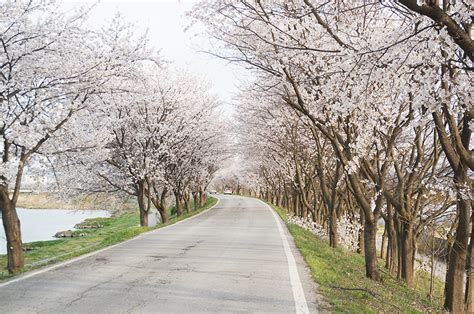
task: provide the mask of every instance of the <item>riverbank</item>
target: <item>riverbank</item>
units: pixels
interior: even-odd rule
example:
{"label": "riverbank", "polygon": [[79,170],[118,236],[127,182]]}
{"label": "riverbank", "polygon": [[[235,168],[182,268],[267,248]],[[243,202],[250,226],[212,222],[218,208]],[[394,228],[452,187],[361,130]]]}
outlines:
{"label": "riverbank", "polygon": [[96,209],[103,210],[119,211],[132,210],[136,207],[134,200],[131,201],[126,199],[117,198],[109,194],[94,194],[96,195],[76,198],[69,201],[65,201],[53,193],[43,192],[31,192],[29,193],[20,193],[17,205],[18,208],[37,209],[63,209],[96,210]]}
{"label": "riverbank", "polygon": [[[320,292],[331,304],[334,308],[334,312],[360,313],[375,312],[443,312],[443,292],[444,286],[440,280],[435,281],[434,297],[432,302],[428,299],[429,287],[429,274],[418,270],[414,288],[410,289],[403,283],[396,280],[384,271],[383,260],[379,260],[379,267],[381,278],[379,283],[366,278],[364,257],[358,254],[342,248],[334,249],[329,246],[326,240],[322,240],[312,233],[296,225],[287,223],[288,228],[294,239],[295,243],[311,271],[314,281],[318,284]],[[286,222],[286,210],[271,205],[284,221]]]}
{"label": "riverbank", "polygon": [[[217,198],[209,196],[204,207],[178,217],[176,215],[170,216],[169,222],[165,224],[160,224],[154,227],[143,227],[139,226],[139,212],[128,212],[108,218],[97,218],[87,221],[91,224],[96,223],[104,226],[98,229],[80,230],[73,231],[78,234],[83,232],[84,236],[54,240],[33,242],[24,244],[25,251],[25,266],[22,272],[26,272],[35,269],[60,262],[116,244],[132,238],[144,232],[164,227],[195,215],[213,206],[217,203]],[[3,280],[14,277],[5,270],[7,261],[6,255],[0,255],[0,280]]]}
{"label": "riverbank", "polygon": [[[33,209],[17,208],[17,214],[21,222],[22,240],[25,243],[29,242],[54,240],[54,235],[59,231],[68,230],[73,229],[76,224],[88,218],[97,218],[110,217],[111,215],[110,211],[98,210],[81,210],[59,209],[50,209],[46,210],[40,209]],[[1,219],[0,220],[0,255],[6,254],[7,250],[4,229]]]}

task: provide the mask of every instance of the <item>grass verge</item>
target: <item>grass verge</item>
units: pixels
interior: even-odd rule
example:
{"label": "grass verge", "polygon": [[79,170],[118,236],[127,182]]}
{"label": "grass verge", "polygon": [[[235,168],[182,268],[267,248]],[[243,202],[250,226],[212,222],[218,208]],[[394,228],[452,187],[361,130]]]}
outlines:
{"label": "grass verge", "polygon": [[[319,286],[319,291],[334,308],[334,312],[355,313],[394,312],[420,313],[433,312],[443,312],[442,302],[443,294],[443,283],[436,279],[435,284],[434,299],[430,302],[428,297],[429,287],[429,276],[426,272],[418,271],[414,288],[410,289],[402,282],[396,280],[383,269],[383,261],[379,259],[379,267],[381,275],[381,282],[375,282],[365,277],[365,265],[363,256],[342,248],[334,249],[329,246],[326,240],[322,240],[310,232],[296,225],[286,223],[288,228],[294,239],[296,245],[311,271],[312,277]],[[270,204],[285,222],[286,222],[286,211]]]}
{"label": "grass verge", "polygon": [[[76,230],[75,233],[83,233],[85,236],[54,240],[25,243],[24,248],[28,250],[24,253],[25,261],[25,266],[21,273],[66,260],[94,251],[119,243],[132,238],[144,232],[164,227],[195,215],[213,206],[217,203],[217,198],[209,196],[205,206],[197,210],[186,213],[180,216],[171,216],[169,222],[152,227],[143,227],[139,226],[139,213],[125,213],[119,216],[108,218],[102,218],[88,219],[88,225],[96,223],[104,226],[98,229],[84,230]],[[4,280],[19,274],[11,275],[6,270],[7,259],[6,255],[0,255],[0,280]]]}

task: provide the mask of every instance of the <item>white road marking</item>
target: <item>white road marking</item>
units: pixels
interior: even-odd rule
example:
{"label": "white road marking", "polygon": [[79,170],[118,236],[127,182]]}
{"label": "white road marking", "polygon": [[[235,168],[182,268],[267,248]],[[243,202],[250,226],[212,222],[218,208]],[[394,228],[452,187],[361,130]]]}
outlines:
{"label": "white road marking", "polygon": [[296,313],[309,313],[309,311],[303,288],[300,279],[297,268],[297,266],[286,235],[281,224],[281,221],[279,217],[275,212],[269,205],[262,201],[268,208],[272,213],[277,225],[283,245],[288,264],[291,285],[293,293],[294,300]]}
{"label": "white road marking", "polygon": [[220,199],[216,197],[218,201],[214,205],[207,209],[197,214],[187,218],[166,226],[157,229],[142,233],[132,238],[127,240],[107,247],[99,250],[88,253],[55,265],[38,270],[29,272],[26,274],[16,278],[7,281],[0,284],[0,289],[10,284],[24,280],[43,273],[48,272],[57,268],[62,267],[95,255],[131,241],[134,241],[148,234],[155,233],[166,228],[177,225],[185,221],[191,220],[194,218],[199,216],[219,205]]}

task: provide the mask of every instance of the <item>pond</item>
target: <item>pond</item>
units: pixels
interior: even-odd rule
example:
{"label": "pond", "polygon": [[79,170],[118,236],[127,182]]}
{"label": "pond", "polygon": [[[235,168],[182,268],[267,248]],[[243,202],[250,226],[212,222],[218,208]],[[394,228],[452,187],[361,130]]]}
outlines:
{"label": "pond", "polygon": [[[16,208],[21,222],[22,238],[24,243],[38,241],[51,240],[55,239],[54,234],[59,231],[72,230],[74,225],[88,218],[109,217],[110,213],[104,210],[75,210],[53,209],[32,209]],[[6,254],[6,241],[4,231],[3,224],[0,220],[0,254]]]}

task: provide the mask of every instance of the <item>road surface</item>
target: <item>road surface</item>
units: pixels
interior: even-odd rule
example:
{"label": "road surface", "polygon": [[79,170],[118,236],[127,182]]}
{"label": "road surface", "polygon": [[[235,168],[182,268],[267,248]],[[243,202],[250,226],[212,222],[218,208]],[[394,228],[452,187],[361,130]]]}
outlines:
{"label": "road surface", "polygon": [[219,196],[220,201],[217,206],[197,216],[168,227],[144,234],[134,239],[99,252],[47,270],[41,270],[33,275],[0,285],[0,313],[127,313],[172,312],[280,312],[284,313],[301,312],[318,312],[319,306],[315,288],[304,262],[294,246],[293,241],[286,228],[266,204],[256,199],[234,196]]}

